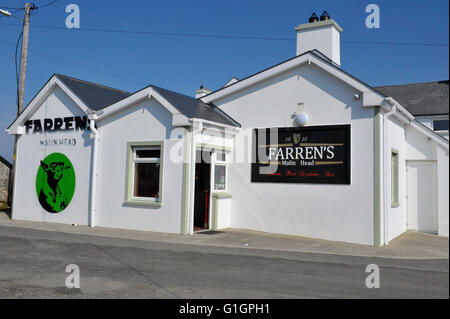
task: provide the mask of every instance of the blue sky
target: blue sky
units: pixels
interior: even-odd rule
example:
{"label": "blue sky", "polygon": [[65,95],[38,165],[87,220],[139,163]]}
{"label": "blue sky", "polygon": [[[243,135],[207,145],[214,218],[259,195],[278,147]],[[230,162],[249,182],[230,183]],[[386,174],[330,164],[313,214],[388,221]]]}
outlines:
{"label": "blue sky", "polygon": [[[218,1],[214,0],[119,1],[93,0],[59,0],[53,5],[38,9],[31,18],[30,43],[25,99],[26,105],[53,73],[60,73],[134,92],[150,83],[190,95],[202,84],[213,90],[220,88],[233,76],[243,78],[294,56],[296,45],[294,27],[307,21],[312,12],[321,13],[325,8],[344,30],[341,36],[341,67],[372,86],[431,81],[448,79],[449,61],[449,0],[417,1],[396,1],[350,0],[343,1],[239,0]],[[13,140],[3,131],[16,117],[16,88],[14,58],[15,44],[20,31],[20,19],[1,17],[0,25],[0,155],[11,161]],[[165,33],[223,35],[288,39],[284,40],[262,40],[97,32],[86,29],[106,29],[160,32]],[[66,6],[71,3],[78,4],[81,12],[81,29],[65,29]],[[381,25],[379,29],[367,29],[365,7],[371,3],[377,4],[381,11]],[[406,43],[446,43],[446,46],[415,45],[357,44],[345,41],[397,42]],[[0,7],[23,7],[24,0],[0,0]],[[51,0],[34,0],[38,7],[47,4]]]}

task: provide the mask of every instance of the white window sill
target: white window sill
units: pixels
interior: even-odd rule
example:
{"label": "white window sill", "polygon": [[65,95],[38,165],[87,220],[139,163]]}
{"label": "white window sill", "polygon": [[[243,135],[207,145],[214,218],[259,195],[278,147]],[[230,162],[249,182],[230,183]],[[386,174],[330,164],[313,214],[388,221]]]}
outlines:
{"label": "white window sill", "polygon": [[123,201],[125,205],[142,206],[146,206],[161,207],[162,205],[162,203],[157,201],[143,200],[130,199],[130,200]]}

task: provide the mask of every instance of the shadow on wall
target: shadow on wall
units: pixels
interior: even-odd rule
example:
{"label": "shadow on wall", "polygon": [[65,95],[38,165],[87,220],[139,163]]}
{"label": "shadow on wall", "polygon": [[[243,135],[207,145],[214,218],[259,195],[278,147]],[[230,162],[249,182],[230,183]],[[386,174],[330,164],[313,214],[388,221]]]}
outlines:
{"label": "shadow on wall", "polygon": [[11,201],[12,179],[12,164],[0,156],[0,210],[8,209]]}

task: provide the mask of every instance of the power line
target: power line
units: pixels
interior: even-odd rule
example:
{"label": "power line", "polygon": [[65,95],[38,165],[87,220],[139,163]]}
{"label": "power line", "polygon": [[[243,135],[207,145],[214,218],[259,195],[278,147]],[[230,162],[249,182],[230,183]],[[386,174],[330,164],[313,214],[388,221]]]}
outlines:
{"label": "power line", "polygon": [[[207,38],[230,39],[253,40],[287,41],[296,41],[292,38],[264,37],[247,36],[235,35],[221,35],[193,33],[181,33],[165,32],[143,31],[131,30],[109,29],[90,28],[70,29],[63,27],[44,25],[33,25],[33,28],[49,29],[71,31],[69,30],[92,32],[103,32],[112,33],[135,34],[148,35],[167,36],[188,37]],[[385,45],[415,46],[448,46],[448,43],[435,43],[413,42],[394,42],[372,41],[343,40],[342,43],[353,44]],[[21,25],[10,23],[0,23],[2,25],[20,26]]]}
{"label": "power line", "polygon": [[15,63],[16,81],[16,92],[17,94],[16,99],[16,103],[18,107],[19,105],[19,75],[18,64],[17,60],[19,43],[21,38],[22,38],[23,32],[21,32],[17,40],[16,46],[15,49]]}
{"label": "power line", "polygon": [[22,10],[25,8],[23,7],[19,8],[15,7],[7,7],[1,6],[2,9],[13,10]]}
{"label": "power line", "polygon": [[[228,38],[233,39],[256,40],[264,40],[287,41],[292,41],[292,39],[285,38],[267,37],[240,36],[238,35],[216,35],[208,34],[186,33],[157,32],[149,31],[123,30],[115,29],[104,29],[90,28],[70,29],[63,27],[54,26],[38,25],[33,24],[33,27],[47,29],[63,30],[67,31],[74,30],[78,31],[99,32],[121,33],[132,34],[157,35],[166,36],[196,37],[211,38]],[[18,24],[8,23],[0,23],[0,25],[4,25],[19,26]]]}
{"label": "power line", "polygon": [[409,42],[389,42],[369,41],[357,41],[348,40],[344,41],[340,41],[344,43],[355,44],[366,44],[387,45],[393,45],[412,46],[449,46],[449,44],[447,43],[429,43]]}
{"label": "power line", "polygon": [[[135,81],[116,74],[111,73],[102,71],[94,68],[77,63],[64,59],[53,56],[33,49],[34,50],[30,49],[28,50],[31,51],[35,53],[54,60],[64,63],[76,66],[94,72],[112,77],[130,82],[136,84],[142,85],[146,85],[146,83]],[[16,46],[16,44],[0,39],[0,42],[13,46]]]}
{"label": "power line", "polygon": [[59,0],[53,0],[46,4],[41,6],[37,6],[38,9],[41,8],[47,7],[52,5],[58,1]]}

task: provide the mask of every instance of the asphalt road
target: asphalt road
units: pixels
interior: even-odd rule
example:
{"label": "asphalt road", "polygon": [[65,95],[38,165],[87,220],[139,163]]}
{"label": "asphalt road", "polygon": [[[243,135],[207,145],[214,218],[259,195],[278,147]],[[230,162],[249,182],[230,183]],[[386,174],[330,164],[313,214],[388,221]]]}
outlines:
{"label": "asphalt road", "polygon": [[[242,248],[230,248],[161,243],[83,235],[0,226],[0,298],[449,298],[449,260],[403,260],[261,250]],[[380,289],[367,289],[365,283],[367,274],[365,270],[368,264],[377,264],[380,269]],[[70,274],[65,272],[68,264],[77,264],[80,270],[80,289],[65,287],[66,277]]]}

